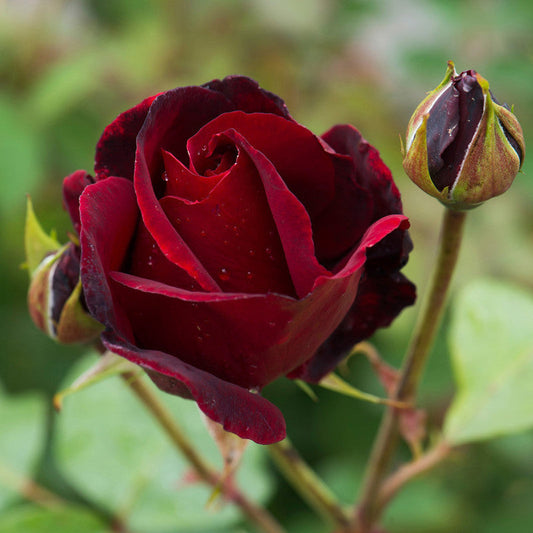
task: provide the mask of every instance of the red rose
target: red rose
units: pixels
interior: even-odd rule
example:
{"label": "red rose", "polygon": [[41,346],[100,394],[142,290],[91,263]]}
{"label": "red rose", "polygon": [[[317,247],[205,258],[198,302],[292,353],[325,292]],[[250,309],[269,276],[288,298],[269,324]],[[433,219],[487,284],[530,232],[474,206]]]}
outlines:
{"label": "red rose", "polygon": [[284,374],[314,382],[333,369],[350,346],[390,322],[403,307],[414,301],[414,286],[399,273],[410,249],[399,193],[378,154],[352,126],[336,126],[320,138],[292,120],[283,101],[245,77],[230,77],[198,87],[178,88],[147,99],[121,115],[105,129],[96,149],[95,183],[81,170],[65,179],[65,198],[75,226],[80,229],[82,283],[89,312],[107,327],[101,338],[108,349],[143,367],[161,390],[194,399],[205,414],[239,436],[261,443],[272,443],[285,437],[285,424],[279,409],[256,393],[264,386]]}

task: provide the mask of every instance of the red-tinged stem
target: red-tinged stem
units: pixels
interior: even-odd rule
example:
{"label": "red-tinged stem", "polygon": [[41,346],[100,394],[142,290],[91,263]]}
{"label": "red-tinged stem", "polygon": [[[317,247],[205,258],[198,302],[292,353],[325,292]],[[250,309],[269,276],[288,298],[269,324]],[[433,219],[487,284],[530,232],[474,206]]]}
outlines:
{"label": "red-tinged stem", "polygon": [[200,479],[214,488],[220,490],[225,497],[239,507],[250,522],[254,524],[258,530],[264,533],[285,533],[284,529],[267,510],[251,501],[239,491],[237,487],[227,482],[221,476],[197,451],[170,413],[152,390],[136,373],[127,372],[121,375],[131,389],[159,423],[176,447],[185,457],[191,465]]}
{"label": "red-tinged stem", "polygon": [[[399,383],[394,396],[394,400],[414,403],[417,388],[441,320],[447,293],[457,260],[462,238],[466,212],[445,209],[441,232],[439,253],[426,301],[423,306],[404,360]],[[383,509],[379,502],[379,494],[397,446],[398,436],[398,422],[399,410],[390,407],[385,413],[372,450],[357,511],[359,526],[356,530],[364,533],[370,530],[379,517]]]}

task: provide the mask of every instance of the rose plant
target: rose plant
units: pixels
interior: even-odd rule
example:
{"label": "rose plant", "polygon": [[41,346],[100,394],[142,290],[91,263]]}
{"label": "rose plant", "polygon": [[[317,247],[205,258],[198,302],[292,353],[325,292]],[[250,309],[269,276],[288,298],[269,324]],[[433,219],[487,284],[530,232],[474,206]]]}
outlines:
{"label": "rose plant", "polygon": [[106,327],[101,340],[109,350],[143,367],[158,386],[169,393],[195,399],[202,411],[229,431],[261,443],[272,443],[285,437],[285,422],[277,407],[256,393],[281,375],[316,382],[333,370],[353,344],[371,335],[378,327],[387,326],[403,307],[414,302],[415,288],[400,272],[411,248],[398,190],[376,150],[350,125],[335,126],[319,138],[292,119],[282,99],[264,90],[249,78],[233,76],[198,86],[179,88],[149,98],[122,114],[105,129],[96,149],[95,176],[79,170],[64,180],[64,199],[81,243],[81,278],[87,311]]}

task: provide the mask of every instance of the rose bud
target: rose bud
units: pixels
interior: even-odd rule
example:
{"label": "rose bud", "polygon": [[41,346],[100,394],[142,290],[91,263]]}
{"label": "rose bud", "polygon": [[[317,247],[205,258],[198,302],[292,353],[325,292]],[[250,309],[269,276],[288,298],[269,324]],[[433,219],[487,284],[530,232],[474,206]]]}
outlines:
{"label": "rose bud", "polygon": [[457,75],[453,63],[449,62],[445,77],[441,84],[426,97],[414,112],[407,129],[406,151],[403,165],[408,177],[427,193],[439,199],[442,203],[455,209],[468,209],[504,192],[509,188],[522,165],[525,149],[523,134],[519,122],[506,105],[499,105],[490,91],[488,82],[472,69]]}
{"label": "rose bud", "polygon": [[101,333],[103,327],[89,315],[82,301],[82,292],[80,275],[80,247],[71,242],[61,247],[53,237],[45,234],[35,216],[29,200],[25,233],[27,263],[30,274],[30,285],[28,293],[28,306],[31,318],[36,325],[51,338],[61,343],[85,342],[95,338]]}
{"label": "rose bud", "polygon": [[107,328],[100,338],[109,350],[143,367],[161,390],[195,400],[205,415],[228,431],[260,443],[272,443],[285,437],[285,422],[278,409],[259,394],[264,386],[282,376],[316,382],[334,369],[354,344],[370,335],[379,327],[387,326],[415,297],[415,287],[400,273],[411,247],[399,194],[390,173],[375,151],[352,126],[336,126],[319,138],[292,119],[283,101],[248,78],[233,76],[201,86],[178,88],[147,99],[121,115],[105,129],[95,152],[95,184],[88,181],[79,199],[79,209],[70,210],[80,228],[82,285],[89,312]]}

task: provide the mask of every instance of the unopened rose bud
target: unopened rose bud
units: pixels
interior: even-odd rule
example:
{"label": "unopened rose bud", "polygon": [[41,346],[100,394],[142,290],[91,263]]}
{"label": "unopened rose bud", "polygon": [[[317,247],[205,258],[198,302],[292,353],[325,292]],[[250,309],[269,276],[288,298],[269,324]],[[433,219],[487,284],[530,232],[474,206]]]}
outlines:
{"label": "unopened rose bud", "polygon": [[424,99],[411,117],[407,131],[406,149],[403,165],[408,176],[422,189],[453,209],[468,209],[504,192],[509,188],[522,165],[525,149],[523,134],[519,122],[507,106],[498,104],[490,91],[488,82],[472,69],[457,75],[453,63],[449,62],[445,77],[441,84]]}
{"label": "unopened rose bud", "polygon": [[82,291],[79,277],[80,261],[80,249],[73,241],[62,246],[52,237],[45,234],[35,217],[30,201],[28,201],[25,238],[27,265],[30,275],[30,285],[28,293],[28,305],[31,318],[38,327],[49,336],[60,343],[86,342],[96,337],[102,330],[102,326],[89,315],[82,301]]}

